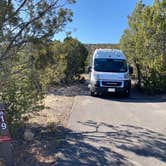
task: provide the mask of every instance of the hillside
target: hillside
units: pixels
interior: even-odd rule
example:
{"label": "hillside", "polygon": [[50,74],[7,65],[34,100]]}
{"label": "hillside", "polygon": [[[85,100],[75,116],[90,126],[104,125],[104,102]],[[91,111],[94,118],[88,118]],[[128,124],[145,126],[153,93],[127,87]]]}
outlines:
{"label": "hillside", "polygon": [[92,57],[94,50],[95,52],[95,49],[103,48],[104,50],[104,48],[109,49],[120,49],[120,45],[118,44],[84,44],[84,46],[88,49],[89,53],[86,63],[86,67],[87,65],[88,67],[91,62],[91,55]]}
{"label": "hillside", "polygon": [[112,49],[119,49],[119,44],[85,44],[85,46],[88,50],[90,55],[91,54],[93,53],[95,49],[103,48]]}

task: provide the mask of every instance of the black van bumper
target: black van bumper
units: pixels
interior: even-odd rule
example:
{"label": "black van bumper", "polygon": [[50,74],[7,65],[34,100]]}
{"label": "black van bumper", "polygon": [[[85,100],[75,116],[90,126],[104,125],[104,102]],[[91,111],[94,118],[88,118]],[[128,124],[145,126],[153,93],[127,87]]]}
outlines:
{"label": "black van bumper", "polygon": [[99,82],[97,82],[94,84],[90,84],[90,90],[91,92],[104,94],[111,93],[130,93],[131,85],[131,80],[125,80],[124,82],[124,86],[122,87],[112,87],[114,86],[110,87],[106,87],[100,86]]}

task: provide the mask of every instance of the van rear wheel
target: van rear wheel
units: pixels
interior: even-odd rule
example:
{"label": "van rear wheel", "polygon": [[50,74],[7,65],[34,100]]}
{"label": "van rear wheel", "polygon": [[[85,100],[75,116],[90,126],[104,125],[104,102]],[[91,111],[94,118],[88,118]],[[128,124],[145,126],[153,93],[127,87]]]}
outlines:
{"label": "van rear wheel", "polygon": [[92,91],[90,91],[90,96],[95,96],[95,93]]}

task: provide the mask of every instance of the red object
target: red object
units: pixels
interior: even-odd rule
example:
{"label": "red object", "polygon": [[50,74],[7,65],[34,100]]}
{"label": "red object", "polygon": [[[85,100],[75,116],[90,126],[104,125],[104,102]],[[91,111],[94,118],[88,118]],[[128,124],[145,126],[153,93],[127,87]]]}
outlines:
{"label": "red object", "polygon": [[6,142],[7,141],[11,141],[11,137],[9,136],[2,136],[4,137],[0,137],[0,143]]}

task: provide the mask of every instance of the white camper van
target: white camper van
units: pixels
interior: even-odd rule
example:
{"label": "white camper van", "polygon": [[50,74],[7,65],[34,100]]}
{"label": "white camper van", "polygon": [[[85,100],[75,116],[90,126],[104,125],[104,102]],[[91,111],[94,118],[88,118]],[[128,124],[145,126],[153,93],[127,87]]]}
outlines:
{"label": "white camper van", "polygon": [[127,60],[124,54],[121,50],[109,49],[98,49],[94,51],[93,58],[92,57],[91,67],[89,68],[90,82],[89,86],[88,86],[90,90],[91,96],[93,96],[104,93],[122,93],[128,96],[130,95],[131,83],[130,75],[133,72],[131,66],[130,69],[127,63]]}

